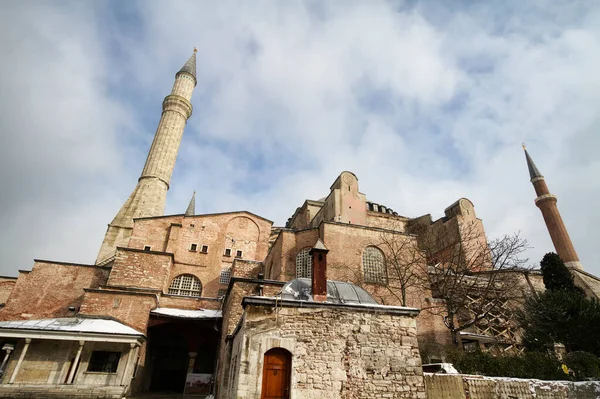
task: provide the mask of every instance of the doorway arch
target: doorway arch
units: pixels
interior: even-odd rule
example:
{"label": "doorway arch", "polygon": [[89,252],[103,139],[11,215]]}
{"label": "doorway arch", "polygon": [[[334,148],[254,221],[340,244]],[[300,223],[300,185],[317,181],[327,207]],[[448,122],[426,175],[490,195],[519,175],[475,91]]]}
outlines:
{"label": "doorway arch", "polygon": [[290,395],[291,373],[291,368],[292,356],[290,352],[282,348],[273,348],[266,352],[264,356],[263,367],[263,375],[261,395],[261,399],[289,399]]}

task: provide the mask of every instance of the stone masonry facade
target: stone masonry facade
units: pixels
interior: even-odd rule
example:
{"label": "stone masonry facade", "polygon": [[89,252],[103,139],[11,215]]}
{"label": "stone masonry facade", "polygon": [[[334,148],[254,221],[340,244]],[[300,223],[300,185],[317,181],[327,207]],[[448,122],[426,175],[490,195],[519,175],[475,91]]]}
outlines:
{"label": "stone masonry facade", "polygon": [[326,306],[310,308],[288,305],[277,307],[272,304],[248,304],[245,308],[244,319],[231,344],[231,363],[226,367],[231,376],[227,389],[220,392],[219,398],[259,398],[262,381],[263,354],[271,348],[280,347],[288,350],[292,354],[291,399],[335,398],[425,398],[425,390],[418,347],[415,317],[417,312],[406,311],[399,315],[388,311],[383,307],[379,309]]}

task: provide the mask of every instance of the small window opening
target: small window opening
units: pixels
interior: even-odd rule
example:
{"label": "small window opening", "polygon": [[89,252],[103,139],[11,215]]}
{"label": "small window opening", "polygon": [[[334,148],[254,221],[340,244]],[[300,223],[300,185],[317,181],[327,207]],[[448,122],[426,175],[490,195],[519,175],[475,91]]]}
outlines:
{"label": "small window opening", "polygon": [[190,224],[190,227],[193,228],[195,227],[195,224]]}
{"label": "small window opening", "polygon": [[144,251],[151,251],[151,246],[144,246]]}
{"label": "small window opening", "polygon": [[113,301],[113,308],[119,308],[120,304],[121,304],[121,299],[119,298],[115,298]]}
{"label": "small window opening", "polygon": [[224,297],[227,293],[227,289],[226,288],[224,289],[219,289],[218,292],[217,297],[220,298]]}
{"label": "small window opening", "polygon": [[226,248],[224,252],[224,256],[230,257],[231,256],[231,252],[232,252],[231,248]]}
{"label": "small window opening", "polygon": [[226,268],[221,270],[219,278],[219,283],[222,284],[229,284],[231,277],[231,270],[230,268]]}
{"label": "small window opening", "polygon": [[89,362],[87,371],[92,372],[115,373],[117,372],[119,361],[121,354],[120,352],[100,351],[93,351]]}
{"label": "small window opening", "polygon": [[234,257],[238,258],[242,258],[243,254],[242,250],[237,250],[236,252],[236,256]]}
{"label": "small window opening", "polygon": [[195,251],[193,252],[197,251],[197,244],[193,243],[190,246],[190,251]]}
{"label": "small window opening", "polygon": [[201,246],[201,250],[200,252],[205,254],[208,253],[208,245],[203,245]]}

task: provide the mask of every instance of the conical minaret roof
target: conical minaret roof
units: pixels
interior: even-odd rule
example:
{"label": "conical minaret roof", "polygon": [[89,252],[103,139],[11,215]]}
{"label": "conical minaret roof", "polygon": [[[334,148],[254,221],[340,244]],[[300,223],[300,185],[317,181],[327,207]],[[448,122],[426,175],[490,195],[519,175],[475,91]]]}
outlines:
{"label": "conical minaret roof", "polygon": [[538,177],[542,177],[544,176],[540,173],[532,159],[528,153],[526,148],[524,144],[523,143],[523,148],[525,153],[527,164],[530,176],[530,180]]}
{"label": "conical minaret roof", "polygon": [[195,214],[195,190],[194,192],[191,199],[189,204],[185,212],[185,216],[194,216]]}
{"label": "conical minaret roof", "polygon": [[197,50],[195,47],[193,53],[183,66],[178,73],[180,73],[184,72],[190,74],[195,80],[196,78],[196,56]]}

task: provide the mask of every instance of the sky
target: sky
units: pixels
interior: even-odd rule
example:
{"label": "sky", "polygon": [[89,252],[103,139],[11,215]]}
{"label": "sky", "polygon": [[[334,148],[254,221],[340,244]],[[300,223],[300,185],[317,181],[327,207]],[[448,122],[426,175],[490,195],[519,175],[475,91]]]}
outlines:
{"label": "sky", "polygon": [[511,1],[494,2],[400,1],[110,1],[0,1],[0,251],[0,274],[12,276],[33,266],[33,258],[82,263],[94,262],[107,226],[135,186],[160,117],[162,99],[170,92],[175,74],[197,46],[197,84],[192,101],[194,112],[187,124],[167,199],[166,214],[183,213],[195,189],[197,213],[249,210],[282,225],[306,199],[321,199],[342,170],[354,171],[367,198],[411,218],[430,213],[434,219],[443,216],[444,209],[462,196],[471,199],[490,239],[517,232],[528,241],[531,266],[553,249],[530,183],[521,145],[524,141],[553,194],[558,195],[558,205],[585,270],[600,276],[599,228],[600,161],[600,1]]}

